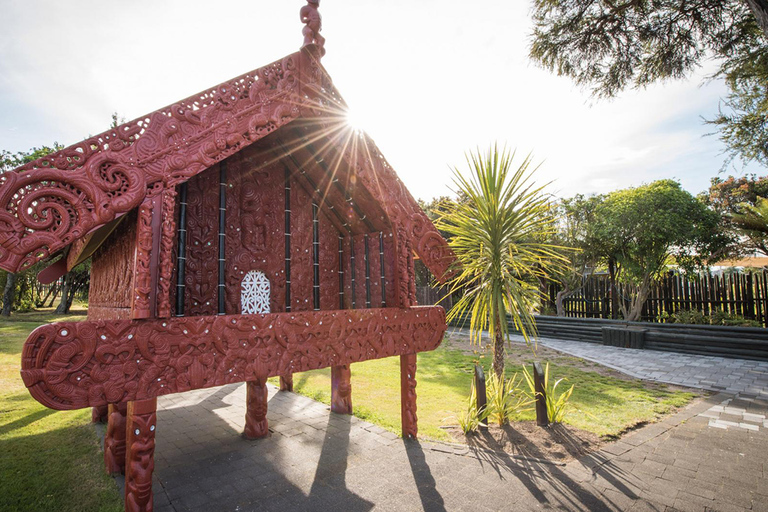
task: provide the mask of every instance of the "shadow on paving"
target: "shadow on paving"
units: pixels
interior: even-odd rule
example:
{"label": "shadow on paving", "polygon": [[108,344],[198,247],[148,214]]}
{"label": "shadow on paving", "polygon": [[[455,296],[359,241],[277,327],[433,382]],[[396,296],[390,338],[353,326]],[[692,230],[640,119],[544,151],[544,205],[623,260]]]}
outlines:
{"label": "shadow on paving", "polygon": [[[158,415],[155,485],[156,512],[196,510],[272,510],[284,512],[295,510],[436,510],[530,510],[546,508],[589,511],[664,510],[668,506],[708,506],[713,509],[732,501],[720,500],[709,490],[734,486],[729,477],[746,479],[744,469],[752,469],[762,477],[762,470],[748,461],[731,461],[721,480],[714,482],[706,463],[696,475],[691,458],[708,456],[713,463],[735,445],[760,454],[768,440],[762,430],[759,436],[707,428],[706,418],[698,415],[717,402],[716,397],[637,431],[595,453],[565,465],[541,462],[545,455],[533,447],[522,456],[509,456],[498,443],[484,449],[421,441],[405,441],[387,431],[352,416],[332,414],[326,406],[294,393],[270,391],[268,419],[272,436],[252,442],[241,437],[245,408],[244,385],[231,385],[216,389],[164,397]],[[754,481],[745,495],[744,510],[749,510],[761,491],[764,480]]]}

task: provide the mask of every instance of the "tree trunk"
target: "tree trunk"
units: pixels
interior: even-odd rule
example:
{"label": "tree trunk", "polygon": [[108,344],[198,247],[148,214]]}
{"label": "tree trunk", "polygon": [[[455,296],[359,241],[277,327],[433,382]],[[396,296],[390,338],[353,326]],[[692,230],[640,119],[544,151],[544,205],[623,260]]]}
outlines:
{"label": "tree trunk", "polygon": [[505,356],[505,351],[504,340],[499,321],[497,320],[493,350],[494,359],[493,360],[493,370],[500,381],[503,381],[504,376]]}
{"label": "tree trunk", "polygon": [[768,39],[768,0],[746,0],[746,2],[756,19],[758,25],[765,35],[766,39]]}
{"label": "tree trunk", "polygon": [[609,270],[610,287],[611,309],[611,319],[617,319],[618,315],[619,308],[618,295],[616,287],[616,275],[615,260],[611,257],[608,262]]}
{"label": "tree trunk", "polygon": [[3,301],[2,316],[10,316],[15,296],[15,286],[17,278],[17,274],[8,272],[6,280],[6,283],[3,295]]}
{"label": "tree trunk", "polygon": [[563,290],[557,292],[556,297],[555,303],[556,309],[556,313],[558,317],[564,317],[566,313],[564,307],[564,299],[568,297],[572,293],[570,289],[566,286]]}
{"label": "tree trunk", "polygon": [[71,300],[70,296],[72,288],[72,277],[68,272],[65,277],[64,282],[61,289],[61,300],[58,306],[55,311],[58,314],[67,314],[69,311],[69,307],[71,304]]}
{"label": "tree trunk", "polygon": [[52,307],[54,303],[60,292],[60,290],[61,286],[57,284],[54,287],[53,292],[47,305],[43,307],[48,307],[48,308]]}
{"label": "tree trunk", "polygon": [[640,321],[643,307],[650,291],[650,284],[645,278],[642,283],[638,288],[637,293],[633,299],[629,311],[625,313],[625,320],[630,321]]}

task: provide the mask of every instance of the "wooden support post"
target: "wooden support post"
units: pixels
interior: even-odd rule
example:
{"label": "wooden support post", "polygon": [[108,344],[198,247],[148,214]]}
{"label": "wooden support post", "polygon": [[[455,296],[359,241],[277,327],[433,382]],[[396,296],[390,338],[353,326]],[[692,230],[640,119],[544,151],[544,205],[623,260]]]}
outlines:
{"label": "wooden support post", "polygon": [[544,384],[544,374],[540,362],[533,362],[533,374],[536,396],[536,420],[538,426],[546,427],[549,425],[549,421],[546,403],[546,390]]}
{"label": "wooden support post", "polygon": [[126,426],[127,404],[123,403],[121,404],[110,404],[108,407],[108,421],[104,441],[104,458],[106,470],[108,474],[125,474],[126,442]]}
{"label": "wooden support post", "polygon": [[246,412],[245,419],[244,436],[249,439],[257,439],[266,437],[269,435],[267,415],[268,399],[268,390],[266,386],[266,378],[260,378],[246,383]]}
{"label": "wooden support post", "polygon": [[97,406],[92,408],[92,423],[106,423],[108,419],[108,406]]}
{"label": "wooden support post", "polygon": [[293,377],[291,373],[287,373],[279,378],[280,386],[280,391],[293,391]]}
{"label": "wooden support post", "polygon": [[126,434],[125,503],[125,512],[148,512],[153,510],[152,477],[154,466],[154,456],[157,398],[129,402],[127,407]]}
{"label": "wooden support post", "polygon": [[332,378],[332,388],[331,411],[338,414],[352,414],[351,387],[351,370],[349,365],[341,365],[339,366],[333,366],[331,374]]}
{"label": "wooden support post", "polygon": [[400,355],[401,385],[401,411],[402,437],[405,439],[416,439],[418,430],[416,408],[416,381],[415,376],[417,368],[417,358],[416,354]]}
{"label": "wooden support post", "polygon": [[[480,415],[487,408],[487,404],[486,381],[482,367],[476,364],[474,374],[474,379],[476,398],[476,406],[477,414]],[[479,423],[481,428],[487,428],[487,420],[483,420]]]}

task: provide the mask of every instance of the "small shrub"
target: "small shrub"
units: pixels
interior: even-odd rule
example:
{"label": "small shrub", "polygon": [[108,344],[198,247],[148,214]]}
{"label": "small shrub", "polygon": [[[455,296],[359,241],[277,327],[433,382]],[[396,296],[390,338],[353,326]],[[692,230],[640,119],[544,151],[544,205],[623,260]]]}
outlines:
{"label": "small shrub", "polygon": [[721,311],[716,311],[711,317],[711,323],[715,325],[749,327],[762,327],[761,323],[755,320],[746,319],[742,316]]}
{"label": "small shrub", "polygon": [[521,381],[515,373],[508,381],[503,378],[499,379],[492,371],[487,380],[487,414],[489,418],[501,426],[505,424],[512,415],[523,410],[528,406],[533,403],[525,393],[520,390]]}
{"label": "small shrub", "polygon": [[710,319],[700,311],[696,310],[681,310],[670,315],[670,323],[701,325],[705,325],[710,323]]}
{"label": "small shrub", "polygon": [[457,419],[460,427],[465,435],[475,431],[481,422],[485,421],[488,415],[488,407],[483,411],[478,412],[477,407],[476,390],[473,380],[470,395],[465,409],[458,414]]}
{"label": "small shrub", "polygon": [[[569,401],[574,389],[575,385],[573,385],[566,391],[562,392],[558,395],[557,390],[558,386],[566,379],[562,378],[558,380],[550,387],[549,374],[549,363],[546,363],[543,382],[546,396],[546,403],[549,420],[552,423],[562,423],[568,411]],[[525,366],[523,368],[525,381],[526,381],[528,388],[527,396],[534,402],[537,396],[534,379]]]}

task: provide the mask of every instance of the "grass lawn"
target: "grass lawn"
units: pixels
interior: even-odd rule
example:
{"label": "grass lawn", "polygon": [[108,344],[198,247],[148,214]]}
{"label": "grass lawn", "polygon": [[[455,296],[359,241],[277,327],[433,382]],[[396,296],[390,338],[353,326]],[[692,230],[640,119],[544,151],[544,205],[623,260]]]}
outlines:
{"label": "grass lawn", "polygon": [[85,319],[85,311],[80,307],[74,314],[56,316],[49,311],[15,314],[9,319],[0,319],[0,511],[122,511],[123,505],[116,484],[104,471],[102,454],[94,428],[90,424],[90,410],[68,411],[54,411],[46,408],[34,400],[23,385],[19,374],[22,345],[30,331],[44,323],[66,320],[71,321]]}
{"label": "grass lawn", "polygon": [[[575,383],[575,389],[571,399],[572,408],[564,422],[604,437],[613,437],[640,423],[654,421],[660,416],[688,403],[695,394],[670,389],[667,385],[613,377],[583,369],[585,364],[575,358],[558,358],[550,367],[550,379],[564,377],[568,379],[568,385],[562,384],[557,389],[563,391]],[[450,440],[449,436],[438,427],[442,425],[457,425],[456,416],[466,403],[470,388],[475,360],[479,360],[488,375],[491,359],[466,354],[462,351],[441,346],[436,351],[418,354],[417,385],[417,403],[420,435],[440,440]],[[388,358],[352,364],[352,402],[355,415],[380,425],[396,433],[400,433],[399,358]],[[330,405],[330,369],[294,374],[294,391]],[[507,377],[522,370],[519,365],[507,364]],[[513,419],[536,419],[532,410]],[[516,350],[527,350],[523,347]]]}

